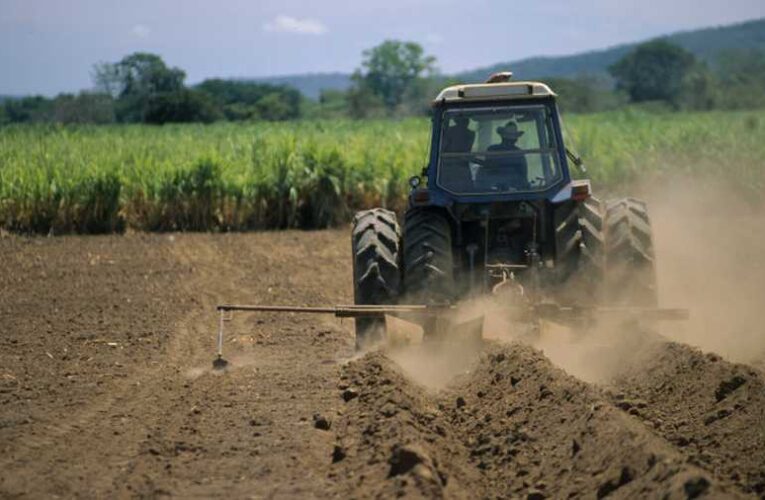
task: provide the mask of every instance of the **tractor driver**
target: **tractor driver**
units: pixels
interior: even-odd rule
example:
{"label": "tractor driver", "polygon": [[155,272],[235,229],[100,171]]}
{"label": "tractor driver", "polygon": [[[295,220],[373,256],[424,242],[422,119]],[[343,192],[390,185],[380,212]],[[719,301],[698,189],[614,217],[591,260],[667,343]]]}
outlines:
{"label": "tractor driver", "polygon": [[495,130],[501,139],[500,143],[491,145],[487,148],[487,152],[498,153],[505,152],[509,154],[489,156],[485,164],[480,170],[477,177],[477,181],[489,190],[505,191],[511,188],[515,190],[529,189],[528,176],[528,166],[525,156],[521,153],[522,149],[517,146],[517,141],[525,133],[518,129],[518,125],[513,121],[508,121],[504,126],[500,126]]}

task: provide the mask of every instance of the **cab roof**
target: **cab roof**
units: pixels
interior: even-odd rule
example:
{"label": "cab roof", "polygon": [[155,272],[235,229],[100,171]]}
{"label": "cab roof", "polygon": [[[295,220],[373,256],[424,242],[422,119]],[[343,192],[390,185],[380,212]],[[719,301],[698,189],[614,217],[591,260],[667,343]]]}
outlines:
{"label": "cab roof", "polygon": [[513,82],[470,84],[457,85],[448,87],[442,90],[434,100],[434,104],[445,102],[472,102],[519,99],[554,97],[558,96],[545,83],[532,81],[519,81]]}

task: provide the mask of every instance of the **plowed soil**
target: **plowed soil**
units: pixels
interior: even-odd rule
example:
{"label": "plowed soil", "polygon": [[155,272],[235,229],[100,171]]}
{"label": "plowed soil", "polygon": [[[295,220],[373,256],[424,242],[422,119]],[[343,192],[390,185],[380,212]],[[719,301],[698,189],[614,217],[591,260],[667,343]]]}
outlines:
{"label": "plowed soil", "polygon": [[[224,374],[210,370],[214,353],[218,303],[340,304],[352,302],[348,231],[329,231],[215,235],[193,234],[39,238],[1,237],[0,246],[0,498],[220,497],[233,498],[389,497],[394,496],[468,498],[628,498],[765,497],[765,378],[759,368],[646,333],[650,338],[629,361],[592,378],[540,344],[494,340],[470,347],[392,347],[356,356],[351,323],[321,316],[238,314],[227,324],[226,356],[233,364]],[[608,346],[600,347],[597,355],[608,358]]]}

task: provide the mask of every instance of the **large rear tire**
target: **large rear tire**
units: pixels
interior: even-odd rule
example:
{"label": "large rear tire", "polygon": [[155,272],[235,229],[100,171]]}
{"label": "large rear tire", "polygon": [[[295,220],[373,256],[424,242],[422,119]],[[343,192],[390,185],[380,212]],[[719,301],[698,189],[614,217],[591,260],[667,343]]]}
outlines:
{"label": "large rear tire", "polygon": [[446,216],[434,210],[420,209],[412,209],[406,213],[404,228],[404,252],[403,256],[404,272],[404,288],[407,300],[414,303],[435,304],[453,301],[455,293],[454,268],[451,226]]}
{"label": "large rear tire", "polygon": [[625,198],[608,202],[606,206],[604,225],[605,231],[605,260],[604,299],[608,305],[654,307],[658,304],[656,281],[655,260],[651,225],[646,205],[643,201],[631,198]]}
{"label": "large rear tire", "polygon": [[585,301],[590,305],[596,305],[603,300],[603,283],[606,270],[605,258],[604,209],[603,202],[592,196],[579,204],[581,240],[581,246],[579,266],[581,287],[587,297]]}
{"label": "large rear tire", "polygon": [[[394,212],[380,208],[358,212],[352,222],[352,243],[354,286],[354,304],[365,305],[374,305],[395,304],[400,291],[400,259],[401,231]],[[385,318],[357,318],[355,322],[356,326],[356,350],[367,348],[384,340],[385,334]]]}
{"label": "large rear tire", "polygon": [[[404,288],[407,301],[417,304],[441,304],[453,301],[455,297],[454,265],[451,226],[446,216],[434,210],[422,209],[411,209],[406,214],[404,228],[404,245],[403,264]],[[424,341],[439,339],[439,323],[436,318],[425,318],[422,324]]]}
{"label": "large rear tire", "polygon": [[561,303],[576,303],[588,305],[597,305],[600,299],[605,266],[604,257],[603,212],[602,202],[596,198],[592,197],[582,202],[569,202],[555,210],[556,263],[559,283],[562,286],[559,293]]}
{"label": "large rear tire", "polygon": [[556,207],[554,214],[557,280],[561,284],[567,283],[577,275],[582,239],[579,222],[579,204],[574,201],[569,201]]}

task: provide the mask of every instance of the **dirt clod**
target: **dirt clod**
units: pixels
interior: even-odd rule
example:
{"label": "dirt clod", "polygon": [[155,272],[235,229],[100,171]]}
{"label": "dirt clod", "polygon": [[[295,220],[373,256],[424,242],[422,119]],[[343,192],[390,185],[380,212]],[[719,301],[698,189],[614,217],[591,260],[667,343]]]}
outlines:
{"label": "dirt clod", "polygon": [[408,473],[418,465],[425,465],[429,463],[430,459],[422,449],[416,445],[398,446],[398,445],[393,448],[389,461],[390,465],[389,477],[395,476]]}
{"label": "dirt clod", "polygon": [[331,421],[327,418],[320,414],[314,414],[313,417],[314,427],[317,429],[326,431],[330,429],[331,425]]}
{"label": "dirt clod", "polygon": [[333,449],[332,456],[332,463],[336,463],[341,461],[347,457],[345,449],[341,446],[339,445],[335,445]]}
{"label": "dirt clod", "polygon": [[746,379],[739,375],[737,375],[729,379],[721,382],[715,392],[715,397],[718,402],[722,401],[729,395],[744,384],[746,383]]}
{"label": "dirt clod", "polygon": [[345,389],[342,393],[342,399],[346,402],[347,402],[357,397],[358,397],[358,391],[357,391],[353,389]]}
{"label": "dirt clod", "polygon": [[684,491],[688,499],[692,499],[697,498],[706,493],[710,485],[708,480],[703,477],[698,477],[687,480],[684,485]]}
{"label": "dirt clod", "polygon": [[547,497],[545,495],[542,491],[532,489],[527,493],[526,498],[528,500],[543,500]]}
{"label": "dirt clod", "polygon": [[630,482],[634,477],[635,473],[628,467],[622,467],[618,478],[609,479],[598,488],[597,493],[597,498],[603,498]]}

